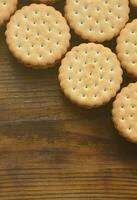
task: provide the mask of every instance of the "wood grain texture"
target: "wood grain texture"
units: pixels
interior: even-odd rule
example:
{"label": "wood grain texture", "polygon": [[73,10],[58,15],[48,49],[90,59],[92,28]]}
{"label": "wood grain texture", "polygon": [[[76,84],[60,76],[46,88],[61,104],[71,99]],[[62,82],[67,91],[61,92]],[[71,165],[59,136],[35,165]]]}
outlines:
{"label": "wood grain texture", "polygon": [[[120,137],[114,128],[111,119],[111,112],[112,102],[108,105],[98,109],[88,110],[76,107],[67,100],[61,93],[57,77],[58,71],[58,66],[46,71],[36,71],[26,68],[17,62],[8,51],[4,36],[5,26],[0,31],[0,200],[81,200],[111,200],[115,199],[120,200],[137,200],[137,146],[129,143]],[[84,42],[72,32],[72,46]],[[115,39],[111,42],[103,43],[107,46],[111,46],[114,51],[115,47]],[[62,0],[61,4],[56,5],[57,9],[62,9],[64,4]],[[132,9],[131,19],[137,16],[136,12]],[[131,81],[124,75],[124,85]],[[26,4],[25,1],[19,7]]]}

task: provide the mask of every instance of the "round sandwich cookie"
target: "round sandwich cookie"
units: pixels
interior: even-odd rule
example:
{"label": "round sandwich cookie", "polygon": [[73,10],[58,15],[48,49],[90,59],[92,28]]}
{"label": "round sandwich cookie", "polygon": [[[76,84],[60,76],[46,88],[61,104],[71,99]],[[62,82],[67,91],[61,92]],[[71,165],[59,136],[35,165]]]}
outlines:
{"label": "round sandwich cookie", "polygon": [[127,72],[129,75],[135,79],[137,79],[137,18],[130,23],[129,22],[121,32],[119,37],[117,39],[117,45],[116,49],[118,56],[119,59],[123,67]]}
{"label": "round sandwich cookie", "polygon": [[65,15],[70,25],[78,35],[79,35],[84,39],[95,42],[101,42],[109,40],[118,35],[120,31],[125,25],[129,18],[129,4],[128,0],[66,0],[65,13]]}
{"label": "round sandwich cookie", "polygon": [[60,0],[32,0],[33,2],[38,3],[39,3],[52,4],[58,2]]}
{"label": "round sandwich cookie", "polygon": [[131,4],[135,7],[137,7],[137,0],[130,0]]}
{"label": "round sandwich cookie", "polygon": [[137,83],[130,83],[127,87],[123,88],[119,94],[117,95],[116,99],[113,104],[112,117],[114,124],[119,133],[128,140],[134,143],[137,143]]}
{"label": "round sandwich cookie", "polygon": [[1,26],[3,25],[5,21],[7,21],[16,9],[17,7],[17,0],[0,0],[0,26]]}
{"label": "round sandwich cookie", "polygon": [[119,62],[115,54],[108,48],[100,44],[90,43],[86,43],[75,47],[69,52],[68,52],[63,60],[61,65],[59,69],[59,77],[60,85],[65,95],[73,102],[80,106],[88,108],[97,107],[105,104],[111,100],[111,98],[115,96],[117,91],[120,89],[120,85],[122,81],[122,70]]}
{"label": "round sandwich cookie", "polygon": [[69,46],[70,34],[70,30],[65,19],[60,12],[54,9],[53,7],[42,4],[33,4],[24,7],[20,10],[19,10],[12,16],[10,21],[7,26],[6,35],[6,40],[9,48],[12,53],[18,60],[26,65],[36,69],[38,68],[45,69],[52,66],[57,61],[65,54]]}

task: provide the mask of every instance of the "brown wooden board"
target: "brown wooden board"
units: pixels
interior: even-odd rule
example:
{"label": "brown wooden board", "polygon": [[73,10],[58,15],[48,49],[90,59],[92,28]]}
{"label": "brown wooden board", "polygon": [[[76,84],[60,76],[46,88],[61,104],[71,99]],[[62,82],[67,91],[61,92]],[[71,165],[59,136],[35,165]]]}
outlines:
{"label": "brown wooden board", "polygon": [[[44,71],[37,71],[29,69],[18,63],[9,52],[4,37],[5,27],[0,28],[0,200],[69,200],[111,200],[115,199],[120,200],[137,200],[137,146],[129,143],[119,136],[117,132],[114,128],[111,119],[111,114],[112,102],[101,108],[88,110],[77,107],[68,101],[64,96],[60,90],[58,79],[58,69],[59,65],[51,69]],[[72,38],[71,42],[72,46],[84,42],[72,32]],[[111,46],[115,51],[115,39],[111,42],[104,43],[105,46]],[[131,19],[137,17],[137,10],[131,9]],[[130,80],[124,75],[124,85],[127,85]],[[60,4],[56,5],[56,8],[63,9],[64,1]],[[21,2],[19,7],[26,4],[26,0]]]}

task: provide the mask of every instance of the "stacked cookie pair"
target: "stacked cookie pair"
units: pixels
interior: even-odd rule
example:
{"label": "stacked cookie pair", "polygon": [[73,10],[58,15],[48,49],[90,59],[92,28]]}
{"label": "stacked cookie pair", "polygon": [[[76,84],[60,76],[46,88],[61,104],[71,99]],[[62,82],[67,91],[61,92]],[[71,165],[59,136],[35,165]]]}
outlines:
{"label": "stacked cookie pair", "polygon": [[[59,70],[59,77],[60,85],[65,95],[73,102],[83,107],[90,108],[97,107],[106,104],[114,97],[115,97],[120,88],[122,81],[122,73],[121,65],[127,72],[131,76],[137,79],[137,70],[136,66],[137,60],[137,19],[126,25],[129,19],[129,0],[66,0],[65,9],[65,17],[53,7],[46,5],[54,3],[58,0],[32,0],[32,1],[40,4],[33,4],[26,6],[19,10],[11,17],[6,29],[6,40],[9,48],[12,53],[18,60],[26,65],[35,69],[46,69],[52,66],[65,55],[65,57],[62,61]],[[121,91],[118,95],[113,105],[113,120],[116,127],[123,135],[131,141],[137,142],[137,126],[135,122],[137,119],[136,111],[137,107],[136,99],[137,95],[137,83],[132,83]],[[70,30],[69,26],[81,37],[87,41],[87,42],[73,48],[67,53],[70,43]],[[116,51],[117,55],[115,54],[108,48],[99,43],[110,40],[118,35]],[[10,0],[11,5],[9,10],[7,7],[8,16],[3,20],[0,15],[1,21],[3,21],[7,20],[16,8],[17,0]],[[131,0],[131,3],[135,6],[137,5],[135,0]],[[8,0],[0,0],[3,2],[9,2]]]}

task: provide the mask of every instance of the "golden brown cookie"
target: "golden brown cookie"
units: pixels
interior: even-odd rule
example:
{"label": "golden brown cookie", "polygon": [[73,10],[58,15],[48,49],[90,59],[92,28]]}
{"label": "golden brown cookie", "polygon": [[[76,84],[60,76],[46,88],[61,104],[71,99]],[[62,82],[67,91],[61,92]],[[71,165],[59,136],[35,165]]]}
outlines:
{"label": "golden brown cookie", "polygon": [[0,26],[3,25],[4,22],[7,21],[16,9],[17,5],[17,0],[0,0]]}
{"label": "golden brown cookie", "polygon": [[33,2],[40,3],[52,4],[58,2],[60,0],[32,0]]}
{"label": "golden brown cookie", "polygon": [[59,77],[60,85],[65,95],[73,102],[81,106],[89,108],[96,107],[103,105],[110,101],[111,98],[115,96],[117,91],[120,89],[120,85],[122,81],[122,70],[119,62],[116,56],[110,49],[99,44],[91,43],[86,44],[82,44],[76,47],[72,48],[72,50],[66,54],[65,58],[62,61],[61,67],[59,69]]}
{"label": "golden brown cookie", "polygon": [[119,94],[117,95],[116,99],[113,104],[112,117],[116,128],[123,137],[132,142],[137,143],[137,83],[132,83],[127,86],[128,87],[123,88]]}
{"label": "golden brown cookie", "polygon": [[129,18],[129,4],[128,0],[66,0],[65,13],[65,15],[70,25],[78,35],[79,35],[84,39],[91,41],[102,42],[107,40],[111,40],[114,37],[118,35],[120,31],[125,25]]}
{"label": "golden brown cookie", "polygon": [[131,4],[135,7],[137,7],[137,0],[130,0]]}
{"label": "golden brown cookie", "polygon": [[69,46],[70,35],[69,28],[64,17],[62,16],[60,12],[54,9],[53,7],[42,4],[33,4],[23,7],[22,9],[17,11],[11,19],[7,26],[6,35],[6,40],[9,48],[13,55],[21,62],[34,68],[40,68],[45,69],[53,64],[63,56],[66,52]]}
{"label": "golden brown cookie", "polygon": [[117,40],[117,45],[116,49],[118,56],[119,59],[123,67],[127,72],[130,75],[136,79],[137,79],[137,18],[130,23],[127,24],[125,28],[121,31],[120,35]]}

